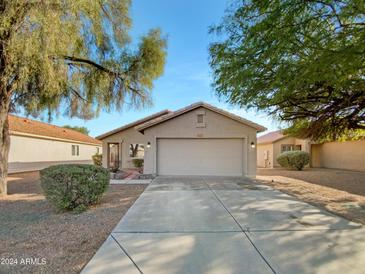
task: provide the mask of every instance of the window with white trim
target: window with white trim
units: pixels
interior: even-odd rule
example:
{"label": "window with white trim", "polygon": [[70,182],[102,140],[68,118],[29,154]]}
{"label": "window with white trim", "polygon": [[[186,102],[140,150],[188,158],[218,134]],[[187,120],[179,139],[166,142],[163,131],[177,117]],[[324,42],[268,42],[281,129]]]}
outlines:
{"label": "window with white trim", "polygon": [[291,151],[300,150],[301,150],[301,145],[286,144],[282,144],[281,147],[281,152]]}

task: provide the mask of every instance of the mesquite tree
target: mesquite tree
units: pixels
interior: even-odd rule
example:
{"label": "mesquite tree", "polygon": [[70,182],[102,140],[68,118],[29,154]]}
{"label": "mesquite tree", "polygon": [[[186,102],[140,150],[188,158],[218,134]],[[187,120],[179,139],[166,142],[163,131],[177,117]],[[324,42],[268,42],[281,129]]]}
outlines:
{"label": "mesquite tree", "polygon": [[316,139],[335,139],[343,134],[365,129],[365,0],[359,0],[311,0],[307,1],[287,0],[278,1],[268,0],[253,0],[251,1],[235,1],[222,23],[212,28],[213,33],[222,34],[222,40],[210,46],[211,65],[213,70],[214,83],[217,93],[231,103],[243,107],[266,111],[270,115],[288,123],[291,127],[290,133],[302,137]]}
{"label": "mesquite tree", "polygon": [[158,29],[152,29],[141,39],[138,45],[133,46],[128,33],[132,24],[129,15],[130,0],[0,0],[0,195],[6,193],[7,162],[10,142],[8,120],[8,113],[20,110],[32,116],[57,113],[89,119],[98,114],[100,110],[119,110],[124,106],[137,108],[146,106],[151,103],[150,93],[153,86],[153,81],[163,73],[166,55],[166,42]]}

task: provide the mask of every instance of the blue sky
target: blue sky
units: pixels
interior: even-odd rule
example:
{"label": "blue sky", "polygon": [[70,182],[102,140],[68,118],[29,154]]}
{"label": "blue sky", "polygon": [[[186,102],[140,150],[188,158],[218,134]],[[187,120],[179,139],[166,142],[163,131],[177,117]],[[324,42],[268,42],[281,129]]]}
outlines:
{"label": "blue sky", "polygon": [[187,0],[183,1],[171,0],[134,0],[132,4],[131,15],[133,21],[132,38],[137,39],[151,28],[160,27],[168,39],[168,55],[164,75],[156,81],[152,92],[154,105],[150,108],[143,111],[124,110],[123,112],[101,113],[98,118],[88,121],[60,116],[53,119],[52,123],[61,126],[67,124],[75,126],[86,126],[90,131],[90,136],[95,136],[163,109],[176,110],[197,101],[203,101],[232,112],[262,125],[271,130],[278,128],[279,124],[271,120],[265,113],[247,112],[236,107],[232,107],[217,99],[211,86],[211,76],[208,61],[208,44],[213,41],[214,37],[208,34],[208,27],[220,21],[230,0]]}

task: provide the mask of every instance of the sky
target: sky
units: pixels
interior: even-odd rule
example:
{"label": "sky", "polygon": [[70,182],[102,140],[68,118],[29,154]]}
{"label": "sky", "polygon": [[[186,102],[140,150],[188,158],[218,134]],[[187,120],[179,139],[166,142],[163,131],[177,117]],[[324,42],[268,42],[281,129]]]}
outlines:
{"label": "sky", "polygon": [[182,1],[176,0],[133,0],[130,12],[133,23],[131,34],[132,39],[138,39],[152,28],[159,27],[168,38],[167,61],[163,76],[155,81],[153,92],[153,107],[143,110],[130,110],[126,109],[122,112],[102,113],[95,119],[88,121],[60,116],[53,119],[51,123],[60,126],[67,125],[88,127],[90,135],[94,137],[113,129],[164,109],[176,110],[198,101],[203,101],[229,111],[266,127],[270,131],[277,129],[280,125],[268,117],[265,113],[249,112],[227,104],[217,98],[211,85],[211,73],[209,65],[209,57],[208,48],[210,43],[216,38],[207,32],[210,25],[219,23],[230,0],[186,0]]}

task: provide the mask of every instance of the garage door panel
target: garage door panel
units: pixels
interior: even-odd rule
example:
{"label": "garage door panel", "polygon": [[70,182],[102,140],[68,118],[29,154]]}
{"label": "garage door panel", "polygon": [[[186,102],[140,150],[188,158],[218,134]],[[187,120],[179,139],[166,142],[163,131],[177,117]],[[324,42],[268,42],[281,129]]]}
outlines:
{"label": "garage door panel", "polygon": [[241,176],[243,167],[243,139],[158,139],[157,167],[159,175],[206,175],[229,176]]}

